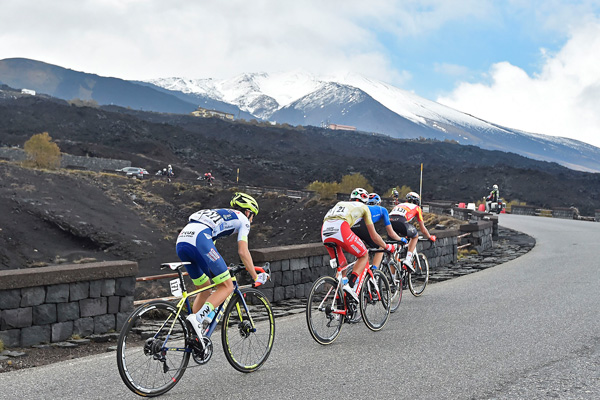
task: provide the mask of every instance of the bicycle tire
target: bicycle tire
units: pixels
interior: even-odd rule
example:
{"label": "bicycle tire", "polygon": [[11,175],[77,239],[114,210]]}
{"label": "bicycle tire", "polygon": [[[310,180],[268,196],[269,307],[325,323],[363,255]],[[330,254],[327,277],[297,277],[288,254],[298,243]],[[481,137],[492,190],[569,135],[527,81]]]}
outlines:
{"label": "bicycle tire", "polygon": [[315,281],[309,294],[306,309],[306,318],[309,331],[314,340],[321,345],[327,345],[333,343],[339,336],[344,318],[342,314],[332,313],[333,309],[345,309],[343,301],[343,293],[338,288],[338,281],[332,277],[326,276],[322,276]]}
{"label": "bicycle tire", "polygon": [[429,266],[428,261],[426,256],[420,253],[414,259],[413,266],[416,272],[409,272],[408,279],[409,289],[412,294],[416,297],[420,296],[424,291],[427,285],[429,277]]}
{"label": "bicycle tire", "polygon": [[[236,370],[246,373],[252,372],[261,367],[268,358],[272,349],[275,336],[275,326],[274,315],[270,303],[263,293],[253,288],[248,288],[241,291],[244,300],[236,293],[227,306],[222,322],[222,343],[224,352],[228,361]],[[247,309],[243,307],[245,302]]]}
{"label": "bicycle tire", "polygon": [[[117,346],[117,363],[120,376],[127,387],[132,391],[140,396],[151,397],[162,395],[174,387],[182,377],[188,364],[191,352],[188,345],[191,338],[189,329],[184,318],[180,314],[174,322],[178,310],[174,304],[164,301],[157,300],[144,304],[132,312],[121,330]],[[164,340],[170,332],[167,349],[163,348]]]}
{"label": "bicycle tire", "polygon": [[363,320],[366,326],[373,331],[379,331],[384,327],[389,317],[390,311],[390,286],[384,274],[378,270],[373,271],[374,278],[378,288],[379,296],[372,284],[369,275],[364,280],[360,295],[360,307]]}
{"label": "bicycle tire", "polygon": [[[393,275],[390,267],[391,261],[388,260],[387,262],[382,262],[380,269],[387,279],[390,286],[390,313],[393,313],[397,311],[401,303],[403,291],[402,281],[400,275],[399,266],[395,266],[396,271]],[[398,278],[394,277],[397,273]]]}

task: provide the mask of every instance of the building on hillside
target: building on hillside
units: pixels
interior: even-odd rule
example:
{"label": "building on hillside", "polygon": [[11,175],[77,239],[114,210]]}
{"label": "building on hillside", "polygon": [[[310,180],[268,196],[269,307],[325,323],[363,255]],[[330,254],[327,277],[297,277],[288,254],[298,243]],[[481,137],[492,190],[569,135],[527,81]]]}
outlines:
{"label": "building on hillside", "polygon": [[220,118],[226,120],[234,120],[234,115],[229,113],[224,112],[215,110],[211,110],[200,107],[199,106],[197,110],[192,112],[193,115],[197,117],[201,117],[206,118],[215,117]]}
{"label": "building on hillside", "polygon": [[341,130],[356,131],[356,127],[352,126],[343,125],[337,124],[331,124],[331,123],[327,125],[327,128],[333,130]]}
{"label": "building on hillside", "polygon": [[36,94],[35,90],[27,89],[25,89],[25,88],[21,90],[21,93],[24,94],[35,96]]}

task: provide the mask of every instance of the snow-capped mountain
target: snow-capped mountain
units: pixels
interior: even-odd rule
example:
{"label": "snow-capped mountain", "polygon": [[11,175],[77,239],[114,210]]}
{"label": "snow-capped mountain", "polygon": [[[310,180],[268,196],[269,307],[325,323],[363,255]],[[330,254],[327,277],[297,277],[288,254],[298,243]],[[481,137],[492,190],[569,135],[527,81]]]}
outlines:
{"label": "snow-capped mountain", "polygon": [[349,74],[320,78],[302,71],[295,71],[287,73],[269,74],[264,73],[244,74],[226,80],[168,78],[151,81],[152,84],[172,91],[200,95],[233,105],[257,118],[295,125],[311,125],[320,126],[331,123],[355,126],[359,130],[384,134],[400,138],[413,138],[422,137],[443,140],[454,140],[462,144],[471,144],[487,149],[513,152],[535,159],[555,162],[575,169],[600,172],[600,149],[576,140],[530,133],[497,125],[421,97],[388,84],[355,74]]}

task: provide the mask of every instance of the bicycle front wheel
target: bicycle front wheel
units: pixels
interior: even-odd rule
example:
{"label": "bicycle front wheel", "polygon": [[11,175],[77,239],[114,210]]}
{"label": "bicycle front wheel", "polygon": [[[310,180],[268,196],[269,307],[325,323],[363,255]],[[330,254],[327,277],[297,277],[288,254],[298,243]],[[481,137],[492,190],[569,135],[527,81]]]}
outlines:
{"label": "bicycle front wheel", "polygon": [[308,328],[315,341],[322,345],[327,345],[335,341],[340,333],[344,317],[340,312],[344,310],[344,299],[341,290],[338,290],[338,281],[332,277],[326,276],[322,276],[315,281],[309,294],[306,309],[306,316]]}
{"label": "bicycle front wheel", "polygon": [[409,289],[412,294],[417,297],[421,295],[424,291],[427,285],[429,277],[429,266],[428,261],[425,255],[419,253],[417,257],[414,258],[413,264],[415,271],[414,273],[409,273],[408,278]]}
{"label": "bicycle front wheel", "polygon": [[368,328],[374,331],[378,331],[382,329],[388,320],[390,312],[390,301],[391,297],[390,286],[384,274],[378,270],[373,271],[374,283],[368,275],[364,281],[360,296],[360,307],[363,320]]}
{"label": "bicycle front wheel", "polygon": [[392,273],[390,267],[393,265],[391,261],[387,263],[382,263],[380,269],[387,279],[390,286],[390,313],[394,313],[399,308],[402,298],[402,284],[399,266],[395,266],[396,268],[395,273]]}
{"label": "bicycle front wheel", "polygon": [[223,318],[222,333],[222,344],[227,360],[236,370],[246,373],[253,372],[262,366],[269,356],[273,345],[275,334],[275,326],[274,317],[270,303],[263,293],[255,289],[250,288],[242,290],[242,296],[234,295],[227,307]]}
{"label": "bicycle front wheel", "polygon": [[161,301],[153,301],[141,306],[132,312],[122,329],[118,340],[117,351],[117,363],[120,376],[127,387],[135,393],[141,396],[151,397],[162,395],[175,386],[182,376],[188,364],[191,350],[187,348],[190,335],[184,319],[181,315],[177,316],[177,307],[169,302]]}

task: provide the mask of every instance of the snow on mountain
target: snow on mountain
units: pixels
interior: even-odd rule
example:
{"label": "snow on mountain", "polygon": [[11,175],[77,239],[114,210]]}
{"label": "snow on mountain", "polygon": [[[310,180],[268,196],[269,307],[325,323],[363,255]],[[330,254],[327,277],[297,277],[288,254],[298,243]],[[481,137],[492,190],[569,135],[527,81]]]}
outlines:
{"label": "snow on mountain", "polygon": [[172,78],[153,80],[153,84],[166,89],[205,96],[233,105],[257,118],[295,125],[320,125],[327,122],[356,126],[359,130],[381,133],[400,138],[426,137],[442,140],[455,140],[462,144],[471,144],[487,149],[513,152],[535,159],[561,163],[575,169],[600,171],[600,149],[575,140],[525,132],[501,126],[426,99],[383,82],[355,74],[345,74],[336,76],[318,77],[301,70],[281,73],[254,73],[242,74],[230,79],[190,79]]}

